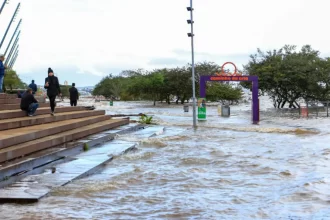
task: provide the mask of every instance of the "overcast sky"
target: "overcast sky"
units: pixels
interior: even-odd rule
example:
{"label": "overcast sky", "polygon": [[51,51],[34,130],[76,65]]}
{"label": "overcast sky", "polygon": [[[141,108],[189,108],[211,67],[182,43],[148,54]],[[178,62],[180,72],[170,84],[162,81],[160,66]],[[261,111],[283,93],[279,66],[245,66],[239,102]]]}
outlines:
{"label": "overcast sky", "polygon": [[[9,32],[5,42],[0,51],[4,52],[10,38],[20,18],[23,18],[21,29],[22,33],[19,41],[20,49],[15,68],[23,80],[28,81],[35,79],[38,84],[43,84],[44,79],[47,75],[47,68],[52,67],[62,83],[66,80],[70,83],[75,82],[79,86],[95,85],[104,76],[110,73],[117,74],[126,69],[139,68],[150,69],[162,67],[173,67],[186,64],[191,62],[190,51],[190,38],[186,37],[190,29],[186,22],[190,15],[185,8],[189,5],[189,0],[23,0],[21,4],[21,9]],[[310,44],[324,55],[330,54],[330,30],[328,26],[330,16],[328,12],[330,5],[330,0],[232,0],[228,1],[218,0],[194,0],[195,42],[196,61],[214,61],[220,65],[227,61],[233,61],[240,67],[248,61],[249,54],[254,53],[256,48],[271,49],[279,48],[286,44],[294,44],[298,46]],[[19,0],[10,0],[0,16],[0,38],[3,35]]]}

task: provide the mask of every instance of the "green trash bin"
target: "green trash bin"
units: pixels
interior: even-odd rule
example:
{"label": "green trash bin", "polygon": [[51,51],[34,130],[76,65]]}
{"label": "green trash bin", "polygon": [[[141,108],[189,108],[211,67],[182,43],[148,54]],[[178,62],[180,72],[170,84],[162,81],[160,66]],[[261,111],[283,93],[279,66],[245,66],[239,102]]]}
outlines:
{"label": "green trash bin", "polygon": [[113,106],[113,101],[111,100],[110,102],[110,106]]}

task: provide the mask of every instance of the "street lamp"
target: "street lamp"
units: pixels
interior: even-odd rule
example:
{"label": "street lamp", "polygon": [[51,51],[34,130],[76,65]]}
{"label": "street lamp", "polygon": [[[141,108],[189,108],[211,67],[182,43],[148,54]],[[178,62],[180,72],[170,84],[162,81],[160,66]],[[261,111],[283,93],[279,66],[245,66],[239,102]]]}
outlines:
{"label": "street lamp", "polygon": [[191,32],[187,34],[191,39],[191,44],[192,62],[192,81],[193,99],[193,127],[195,128],[197,127],[196,122],[196,105],[195,88],[195,72],[194,55],[194,40],[193,23],[194,23],[193,18],[193,11],[192,0],[190,0],[190,7],[187,7],[187,11],[191,12],[190,13],[190,20],[187,20],[187,23],[190,24],[191,28]]}

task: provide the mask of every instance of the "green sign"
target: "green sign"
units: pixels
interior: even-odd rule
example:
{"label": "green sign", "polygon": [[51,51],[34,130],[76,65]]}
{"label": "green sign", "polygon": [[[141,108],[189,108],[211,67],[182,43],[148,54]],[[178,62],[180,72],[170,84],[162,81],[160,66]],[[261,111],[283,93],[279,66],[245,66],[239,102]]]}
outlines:
{"label": "green sign", "polygon": [[204,98],[199,98],[198,101],[198,120],[206,120],[206,99]]}

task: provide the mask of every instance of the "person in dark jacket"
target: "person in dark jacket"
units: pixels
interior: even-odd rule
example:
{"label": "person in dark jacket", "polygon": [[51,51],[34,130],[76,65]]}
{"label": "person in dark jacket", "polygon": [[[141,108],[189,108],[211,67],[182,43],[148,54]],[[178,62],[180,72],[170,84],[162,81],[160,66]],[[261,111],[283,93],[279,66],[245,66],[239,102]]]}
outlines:
{"label": "person in dark jacket", "polygon": [[61,96],[61,92],[59,82],[57,77],[55,76],[54,75],[53,70],[50,68],[48,68],[48,76],[49,77],[45,78],[45,83],[44,88],[47,89],[47,95],[49,99],[50,103],[51,111],[51,115],[53,115],[54,117],[55,105],[55,100],[57,95]]}
{"label": "person in dark jacket", "polygon": [[21,98],[21,102],[20,106],[21,110],[26,111],[28,117],[29,116],[34,116],[34,115],[36,111],[39,106],[38,102],[34,97],[32,93],[33,92],[31,88],[29,88],[25,93],[23,97]]}
{"label": "person in dark jacket", "polygon": [[73,106],[77,106],[77,100],[79,100],[79,96],[78,91],[75,87],[75,83],[72,83],[72,87],[69,89],[70,97],[70,105]]}
{"label": "person in dark jacket", "polygon": [[3,89],[4,77],[5,73],[5,69],[7,69],[7,66],[4,65],[3,62],[5,58],[3,54],[0,54],[0,93],[2,93]]}
{"label": "person in dark jacket", "polygon": [[32,94],[34,95],[37,91],[37,86],[34,82],[34,80],[32,80],[31,85],[30,83],[29,88],[33,89],[32,90]]}

